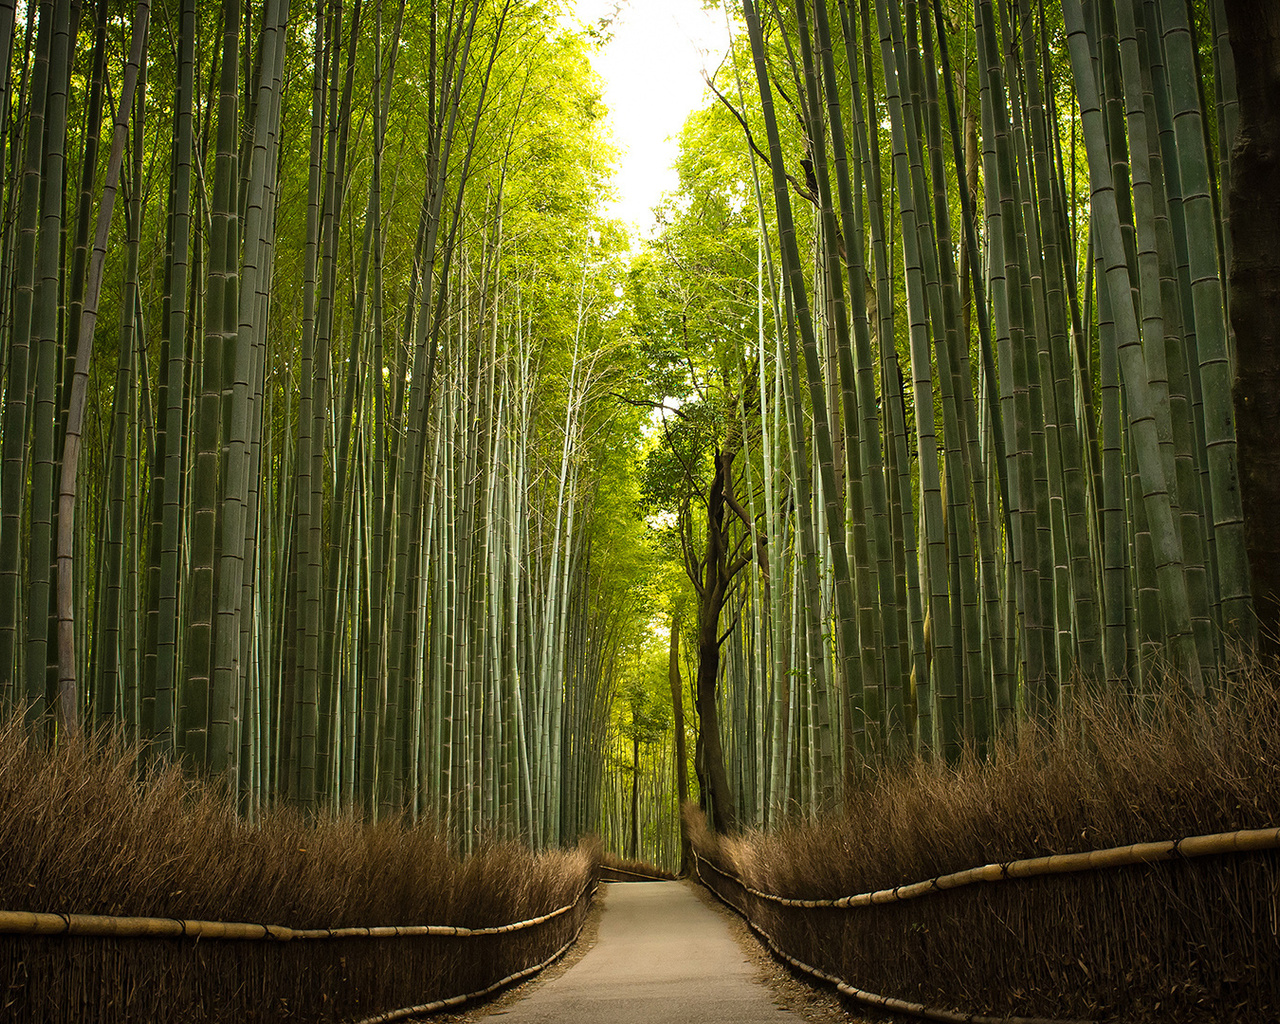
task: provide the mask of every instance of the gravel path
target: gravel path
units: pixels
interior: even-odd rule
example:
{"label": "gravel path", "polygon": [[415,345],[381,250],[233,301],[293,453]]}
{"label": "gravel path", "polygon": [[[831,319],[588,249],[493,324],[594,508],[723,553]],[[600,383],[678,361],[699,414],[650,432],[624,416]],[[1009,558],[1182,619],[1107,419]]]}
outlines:
{"label": "gravel path", "polygon": [[575,964],[520,998],[491,1004],[471,1019],[502,1019],[504,1024],[661,1024],[665,1022],[757,1024],[777,1024],[788,1019],[823,1022],[850,1020],[833,997],[817,998],[812,991],[775,975],[778,969],[768,957],[760,957],[737,935],[727,914],[708,905],[698,891],[686,882],[608,884],[596,942]]}

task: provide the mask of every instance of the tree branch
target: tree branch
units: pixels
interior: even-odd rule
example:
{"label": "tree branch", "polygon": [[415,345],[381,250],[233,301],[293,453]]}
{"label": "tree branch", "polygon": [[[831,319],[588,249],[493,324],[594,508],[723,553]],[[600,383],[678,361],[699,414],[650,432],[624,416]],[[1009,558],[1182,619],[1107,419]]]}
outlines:
{"label": "tree branch", "polygon": [[[703,74],[704,82],[739,122],[743,129],[750,147],[767,167],[773,168],[768,155],[763,152],[756,143],[745,118],[725,95],[718,90],[710,76]],[[801,183],[789,172],[784,169],[783,173],[799,195],[813,205],[817,206],[817,199],[814,193]]]}

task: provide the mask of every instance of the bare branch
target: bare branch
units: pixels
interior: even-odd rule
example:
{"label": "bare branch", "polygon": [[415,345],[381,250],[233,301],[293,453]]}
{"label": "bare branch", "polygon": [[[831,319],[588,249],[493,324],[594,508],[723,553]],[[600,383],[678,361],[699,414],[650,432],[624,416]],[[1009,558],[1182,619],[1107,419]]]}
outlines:
{"label": "bare branch", "polygon": [[[739,122],[743,129],[750,147],[763,162],[767,166],[772,167],[769,157],[757,145],[745,118],[725,95],[718,90],[711,78],[704,73],[704,82]],[[817,206],[817,199],[813,191],[799,181],[789,172],[784,169],[783,173],[799,195],[813,205]]]}

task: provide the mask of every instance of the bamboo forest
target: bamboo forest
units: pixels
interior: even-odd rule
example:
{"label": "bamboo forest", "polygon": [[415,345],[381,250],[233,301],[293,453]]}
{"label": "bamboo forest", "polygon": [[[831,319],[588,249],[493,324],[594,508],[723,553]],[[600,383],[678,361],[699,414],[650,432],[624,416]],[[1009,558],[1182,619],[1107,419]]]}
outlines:
{"label": "bamboo forest", "polygon": [[[567,0],[0,0],[0,524],[0,742],[52,758],[89,740],[124,753],[125,774],[206,789],[246,836],[276,820],[430,828],[461,865],[499,847],[553,857],[596,835],[608,856],[683,875],[707,858],[761,890],[785,885],[782,868],[748,870],[776,838],[839,819],[871,837],[869,807],[912,779],[939,779],[934,797],[894,798],[886,821],[1048,756],[1109,758],[1098,721],[1112,715],[1151,757],[1150,790],[1094,773],[1064,789],[1114,788],[1117,806],[1167,800],[1159,779],[1183,750],[1212,747],[1235,779],[1263,777],[1277,724],[1273,659],[1280,629],[1276,232],[1280,227],[1275,115],[1280,19],[1260,0],[687,0],[723,26],[727,48],[707,57],[703,98],[678,131],[675,178],[640,231],[609,213],[621,149],[593,60],[641,0],[584,23]],[[1277,825],[1275,799],[1256,794],[1111,835],[1090,818],[1069,841],[890,870],[889,887],[991,862]],[[1176,718],[1185,740],[1141,739]],[[812,860],[852,845],[813,838]]]}

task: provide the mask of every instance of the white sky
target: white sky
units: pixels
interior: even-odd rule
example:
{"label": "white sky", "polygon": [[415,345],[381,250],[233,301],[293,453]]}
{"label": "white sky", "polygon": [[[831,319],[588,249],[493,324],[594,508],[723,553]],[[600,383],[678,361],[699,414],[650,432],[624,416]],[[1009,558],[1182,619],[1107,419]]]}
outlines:
{"label": "white sky", "polygon": [[604,100],[608,104],[614,140],[619,150],[619,164],[615,182],[619,198],[603,212],[631,224],[633,237],[650,236],[653,223],[652,210],[663,192],[674,189],[678,182],[673,166],[678,153],[678,134],[689,113],[702,105],[706,91],[701,71],[714,72],[727,49],[729,35],[722,11],[704,11],[700,0],[591,0],[576,0],[577,19],[588,24],[619,6],[621,11],[613,24],[613,39],[592,61],[604,84]]}

